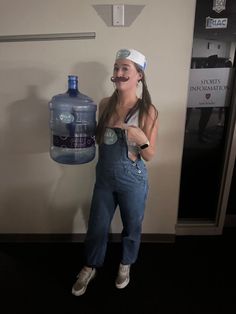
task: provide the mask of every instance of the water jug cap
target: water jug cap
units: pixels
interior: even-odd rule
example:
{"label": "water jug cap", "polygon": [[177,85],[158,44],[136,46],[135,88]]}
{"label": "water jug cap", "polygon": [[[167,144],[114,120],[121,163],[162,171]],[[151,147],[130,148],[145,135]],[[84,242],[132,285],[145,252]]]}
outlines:
{"label": "water jug cap", "polygon": [[127,59],[132,61],[138,65],[142,70],[145,70],[146,66],[147,63],[146,58],[142,53],[134,49],[120,49],[116,54],[116,60],[123,59]]}
{"label": "water jug cap", "polygon": [[78,80],[78,76],[74,75],[68,75],[68,79],[71,80]]}

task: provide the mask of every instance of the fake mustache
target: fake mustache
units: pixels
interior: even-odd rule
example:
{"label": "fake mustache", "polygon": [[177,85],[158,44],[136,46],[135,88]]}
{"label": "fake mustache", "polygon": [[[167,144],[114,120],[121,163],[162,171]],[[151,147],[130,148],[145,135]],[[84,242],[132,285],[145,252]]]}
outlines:
{"label": "fake mustache", "polygon": [[111,77],[111,81],[114,82],[125,82],[129,80],[129,77]]}

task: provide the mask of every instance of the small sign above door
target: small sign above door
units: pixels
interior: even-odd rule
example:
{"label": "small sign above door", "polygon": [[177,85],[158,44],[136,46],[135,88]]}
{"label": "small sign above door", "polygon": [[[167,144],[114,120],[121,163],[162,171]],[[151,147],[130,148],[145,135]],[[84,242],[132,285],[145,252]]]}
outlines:
{"label": "small sign above door", "polygon": [[209,29],[223,29],[227,28],[228,20],[228,18],[216,18],[206,17],[206,27],[204,28]]}
{"label": "small sign above door", "polygon": [[213,10],[218,13],[223,12],[221,11],[225,10],[226,6],[226,0],[214,0],[213,5]]}

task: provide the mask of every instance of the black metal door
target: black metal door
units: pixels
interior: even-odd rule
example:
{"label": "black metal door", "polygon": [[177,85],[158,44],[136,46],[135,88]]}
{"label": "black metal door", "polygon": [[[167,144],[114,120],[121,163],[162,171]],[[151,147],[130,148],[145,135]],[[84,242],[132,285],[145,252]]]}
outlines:
{"label": "black metal door", "polygon": [[[219,215],[218,211],[224,173],[225,163],[228,157],[228,153],[227,148],[231,139],[229,135],[229,130],[235,122],[232,99],[235,71],[236,27],[236,1],[232,0],[226,0],[224,8],[220,7],[224,1],[202,0],[198,0],[196,4],[195,24],[191,65],[190,73],[189,94],[187,108],[184,144],[181,177],[179,201],[178,221],[211,222],[215,222]],[[219,4],[218,10],[215,6]]]}

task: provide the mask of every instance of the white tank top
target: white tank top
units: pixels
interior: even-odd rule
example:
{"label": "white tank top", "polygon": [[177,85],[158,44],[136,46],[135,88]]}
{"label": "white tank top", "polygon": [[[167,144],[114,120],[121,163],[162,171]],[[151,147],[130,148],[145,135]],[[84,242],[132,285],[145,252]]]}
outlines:
{"label": "white tank top", "polygon": [[[137,156],[139,153],[139,149],[138,145],[134,142],[129,141],[126,132],[126,139],[128,148],[128,152],[129,156],[131,154]],[[139,125],[139,110],[137,110],[126,122],[127,125],[133,125],[138,127]]]}

